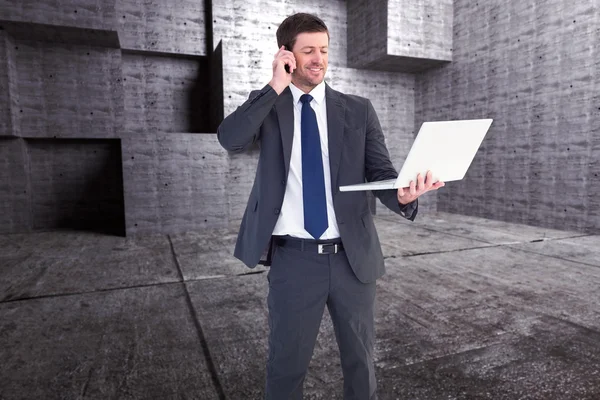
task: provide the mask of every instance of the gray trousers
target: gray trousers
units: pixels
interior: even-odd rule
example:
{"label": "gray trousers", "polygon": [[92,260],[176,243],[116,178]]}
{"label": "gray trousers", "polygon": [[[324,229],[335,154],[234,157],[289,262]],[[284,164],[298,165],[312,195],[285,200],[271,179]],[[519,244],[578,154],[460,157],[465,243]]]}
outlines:
{"label": "gray trousers", "polygon": [[344,251],[327,255],[276,246],[268,275],[269,285],[268,303],[270,331],[265,400],[301,400],[303,395],[303,383],[313,352],[325,305],[331,316],[340,353],[344,384],[344,400],[376,400],[376,382],[373,363],[375,283],[365,284],[359,281],[352,271]]}

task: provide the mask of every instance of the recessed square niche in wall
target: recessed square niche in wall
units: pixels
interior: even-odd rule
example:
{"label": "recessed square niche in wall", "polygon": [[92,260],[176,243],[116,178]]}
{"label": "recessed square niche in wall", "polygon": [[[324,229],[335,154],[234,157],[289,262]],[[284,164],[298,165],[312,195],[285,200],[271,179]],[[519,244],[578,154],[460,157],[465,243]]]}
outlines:
{"label": "recessed square niche in wall", "polygon": [[125,227],[121,148],[121,139],[26,139],[29,154],[32,206],[32,230],[58,230],[67,229],[93,231],[125,236]]}
{"label": "recessed square niche in wall", "polygon": [[160,133],[209,133],[209,107],[210,85],[209,80],[210,68],[207,57],[191,56],[147,54],[134,51],[123,51],[122,64],[125,118],[124,128],[127,132],[137,134]]}

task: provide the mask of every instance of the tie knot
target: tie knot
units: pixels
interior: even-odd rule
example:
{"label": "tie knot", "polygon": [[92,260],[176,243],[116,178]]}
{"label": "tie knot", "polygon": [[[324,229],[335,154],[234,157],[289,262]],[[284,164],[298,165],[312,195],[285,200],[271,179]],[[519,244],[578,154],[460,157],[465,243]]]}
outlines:
{"label": "tie knot", "polygon": [[300,97],[300,101],[304,104],[310,103],[313,99],[314,98],[310,95],[308,94],[304,94]]}

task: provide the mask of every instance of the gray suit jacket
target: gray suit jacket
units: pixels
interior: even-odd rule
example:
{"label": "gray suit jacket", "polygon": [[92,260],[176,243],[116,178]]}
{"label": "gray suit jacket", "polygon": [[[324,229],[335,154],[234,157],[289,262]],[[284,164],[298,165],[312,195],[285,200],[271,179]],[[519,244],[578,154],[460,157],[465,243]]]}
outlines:
{"label": "gray suit jacket", "polygon": [[[338,186],[396,178],[397,174],[390,160],[379,121],[369,99],[340,93],[326,86],[327,119],[332,195],[336,217],[341,237],[350,265],[359,280],[366,283],[374,281],[385,273],[383,256],[379,240],[368,204],[367,192],[340,192]],[[256,266],[265,250],[270,246],[272,234],[283,202],[290,162],[294,129],[293,97],[288,87],[279,95],[267,84],[261,91],[252,91],[248,100],[222,122],[218,129],[218,138],[222,146],[230,152],[244,151],[255,143],[260,145],[260,154],[255,180],[241,224],[234,255],[252,269]],[[416,201],[403,207],[397,202],[397,190],[383,190],[373,192],[389,209],[411,220],[416,217],[418,205]]]}

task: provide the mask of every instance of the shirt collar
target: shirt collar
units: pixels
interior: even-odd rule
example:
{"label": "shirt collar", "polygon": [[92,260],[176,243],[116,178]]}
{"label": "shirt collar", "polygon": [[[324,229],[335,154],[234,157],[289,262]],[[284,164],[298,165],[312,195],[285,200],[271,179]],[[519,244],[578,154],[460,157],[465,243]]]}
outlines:
{"label": "shirt collar", "polygon": [[[315,102],[319,105],[324,101],[325,97],[325,80],[319,84],[309,93],[313,98]],[[292,82],[289,86],[292,93],[294,104],[298,104],[300,101],[300,97],[305,93],[294,85]]]}

